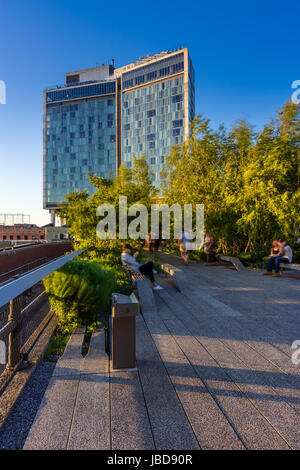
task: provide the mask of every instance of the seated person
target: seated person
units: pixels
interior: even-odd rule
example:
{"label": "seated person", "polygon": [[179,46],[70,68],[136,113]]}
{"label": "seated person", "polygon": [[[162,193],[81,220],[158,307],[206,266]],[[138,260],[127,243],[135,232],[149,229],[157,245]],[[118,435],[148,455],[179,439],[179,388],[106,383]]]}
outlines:
{"label": "seated person", "polygon": [[270,257],[279,256],[280,254],[279,242],[276,240],[275,239],[272,243],[271,251],[269,257],[270,259]]}
{"label": "seated person", "polygon": [[291,248],[287,243],[285,240],[279,240],[278,244],[279,248],[279,254],[275,256],[270,256],[268,262],[267,267],[267,271],[263,274],[266,275],[272,275],[272,271],[274,267],[274,271],[273,277],[279,277],[280,275],[279,271],[280,269],[280,263],[284,263],[287,264],[292,263],[292,259],[293,253]]}
{"label": "seated person", "polygon": [[123,248],[123,253],[122,251],[121,258],[122,264],[131,268],[135,273],[139,273],[148,276],[152,284],[154,290],[163,290],[163,288],[156,283],[154,277],[154,266],[152,261],[142,264],[138,263],[136,259],[139,253],[137,252],[132,256],[130,255],[132,248],[130,244],[125,244]]}

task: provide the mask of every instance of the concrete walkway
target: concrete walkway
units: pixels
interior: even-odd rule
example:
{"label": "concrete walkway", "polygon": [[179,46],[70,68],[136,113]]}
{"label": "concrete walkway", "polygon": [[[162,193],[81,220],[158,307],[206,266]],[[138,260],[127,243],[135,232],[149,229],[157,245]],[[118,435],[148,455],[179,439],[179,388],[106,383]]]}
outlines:
{"label": "concrete walkway", "polygon": [[228,268],[215,266],[208,267],[198,263],[183,268],[177,258],[165,255],[162,261],[182,268],[186,277],[186,288],[180,293],[169,280],[160,280],[166,289],[155,293],[155,306],[143,312],[143,316],[137,317],[137,369],[120,372],[110,371],[107,357],[104,352],[104,335],[100,330],[93,335],[88,356],[82,358],[80,354],[83,332],[78,330],[56,368],[24,447],[26,449],[157,449],[161,450],[226,449],[300,449],[300,366],[292,363],[292,342],[300,338],[300,283],[298,279],[263,277],[260,272],[248,270],[241,273]]}

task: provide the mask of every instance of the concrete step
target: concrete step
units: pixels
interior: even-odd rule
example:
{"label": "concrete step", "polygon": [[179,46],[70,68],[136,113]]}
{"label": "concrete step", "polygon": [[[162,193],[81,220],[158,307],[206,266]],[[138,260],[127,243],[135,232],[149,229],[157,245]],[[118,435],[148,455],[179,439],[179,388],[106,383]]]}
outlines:
{"label": "concrete step", "polygon": [[78,389],[75,407],[67,447],[68,449],[77,450],[110,450],[110,395],[109,372],[95,373],[81,374]]}
{"label": "concrete step", "polygon": [[155,449],[155,445],[152,434],[141,384],[138,371],[136,370],[129,370],[125,371],[115,371],[110,374],[111,388],[111,426],[112,450],[151,450]]}

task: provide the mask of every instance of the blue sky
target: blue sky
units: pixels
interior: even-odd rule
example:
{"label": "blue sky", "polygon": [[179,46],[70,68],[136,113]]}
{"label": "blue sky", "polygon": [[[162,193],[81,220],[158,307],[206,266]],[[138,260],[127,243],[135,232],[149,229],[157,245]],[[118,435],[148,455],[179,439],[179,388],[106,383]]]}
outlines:
{"label": "blue sky", "polygon": [[196,111],[211,119],[212,128],[222,123],[229,128],[238,118],[246,119],[259,130],[290,97],[292,92],[291,85],[294,80],[300,79],[299,60],[300,3],[296,1],[283,2],[275,1],[221,1],[209,2],[200,0],[136,2],[87,0],[83,2],[75,0],[0,0],[0,79],[5,81],[7,89],[7,103],[0,106],[0,213],[6,212],[31,214],[32,223],[43,224],[49,222],[49,213],[42,209],[42,90],[47,87],[64,83],[64,72],[100,65],[114,58],[116,66],[121,66],[142,56],[183,45],[189,47],[196,74]]}

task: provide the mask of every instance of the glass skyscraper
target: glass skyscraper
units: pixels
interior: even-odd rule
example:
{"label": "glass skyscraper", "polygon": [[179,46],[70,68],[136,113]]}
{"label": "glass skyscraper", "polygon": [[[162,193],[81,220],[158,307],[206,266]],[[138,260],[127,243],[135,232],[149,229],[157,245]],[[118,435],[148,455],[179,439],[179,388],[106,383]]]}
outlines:
{"label": "glass skyscraper", "polygon": [[142,58],[135,62],[119,68],[109,65],[75,72],[67,73],[65,86],[44,90],[44,209],[53,210],[65,202],[65,195],[75,190],[84,190],[93,191],[88,179],[88,173],[108,178],[116,176],[121,163],[131,169],[134,157],[146,155],[154,184],[159,188],[161,183],[160,173],[164,165],[166,156],[170,153],[172,146],[183,142],[190,132],[190,123],[194,116],[194,72],[187,47],[173,52],[165,51],[155,55]]}

